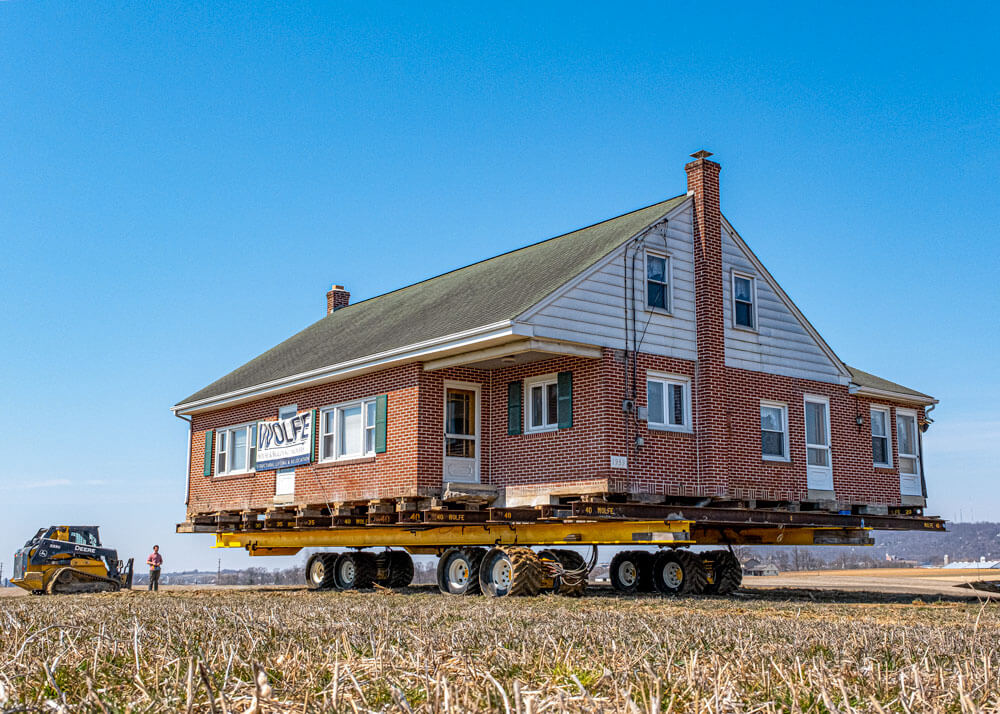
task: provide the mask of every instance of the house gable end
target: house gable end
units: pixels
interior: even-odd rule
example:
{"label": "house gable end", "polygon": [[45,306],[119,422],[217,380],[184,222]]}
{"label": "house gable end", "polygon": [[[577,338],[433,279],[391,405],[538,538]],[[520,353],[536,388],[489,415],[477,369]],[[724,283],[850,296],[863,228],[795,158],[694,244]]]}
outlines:
{"label": "house gable end", "polygon": [[[728,221],[723,218],[723,276],[726,366],[831,383],[848,384],[852,377],[843,363],[795,305]],[[733,273],[753,277],[756,289],[754,330],[742,329],[733,323]]]}

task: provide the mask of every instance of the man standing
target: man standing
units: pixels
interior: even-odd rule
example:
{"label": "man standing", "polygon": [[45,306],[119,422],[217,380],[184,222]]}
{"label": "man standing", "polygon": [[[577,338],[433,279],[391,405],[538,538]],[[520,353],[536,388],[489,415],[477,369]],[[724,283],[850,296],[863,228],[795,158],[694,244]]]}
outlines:
{"label": "man standing", "polygon": [[163,561],[162,557],[159,553],[159,545],[154,545],[152,554],[147,559],[147,564],[149,567],[149,591],[158,591],[159,580],[161,567]]}

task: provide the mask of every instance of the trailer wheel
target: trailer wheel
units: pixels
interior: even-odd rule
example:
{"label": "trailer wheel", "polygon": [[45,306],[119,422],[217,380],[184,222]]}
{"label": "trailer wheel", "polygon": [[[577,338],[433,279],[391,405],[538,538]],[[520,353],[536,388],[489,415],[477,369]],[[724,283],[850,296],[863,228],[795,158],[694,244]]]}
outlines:
{"label": "trailer wheel", "polygon": [[479,572],[481,563],[486,552],[483,548],[471,547],[461,548],[455,547],[447,550],[439,560],[437,570],[437,580],[439,589],[443,594],[464,595],[476,595],[481,593]]}
{"label": "trailer wheel", "polygon": [[555,591],[561,595],[572,597],[582,597],[588,584],[587,564],[582,555],[575,551],[567,549],[554,549],[550,551],[556,556],[566,574],[558,579],[558,586]]}
{"label": "trailer wheel", "polygon": [[311,556],[306,567],[306,582],[309,590],[326,590],[334,587],[334,570],[332,566],[335,558],[329,557],[334,554],[324,553],[318,553]]}
{"label": "trailer wheel", "polygon": [[480,570],[480,585],[483,593],[496,597],[527,595],[537,595],[541,586],[541,563],[536,555],[530,548],[519,546],[508,546],[489,550],[484,558]]}
{"label": "trailer wheel", "polygon": [[707,581],[707,574],[700,558],[689,551],[681,550],[665,550],[656,555],[653,561],[652,575],[654,585],[659,592],[669,595],[676,595],[697,594],[702,592]]}
{"label": "trailer wheel", "polygon": [[404,588],[410,585],[414,576],[414,566],[412,558],[407,552],[400,550],[388,551],[388,573],[387,586],[391,588]]}
{"label": "trailer wheel", "polygon": [[726,595],[736,591],[742,585],[742,566],[737,558],[729,550],[715,550],[705,554],[711,561],[713,573],[713,582],[705,586],[705,593],[710,594]]}
{"label": "trailer wheel", "polygon": [[638,591],[641,578],[641,564],[638,557],[641,551],[621,551],[613,557],[609,566],[609,578],[615,591],[626,594],[632,594]]}
{"label": "trailer wheel", "polygon": [[336,584],[339,589],[344,590],[354,589],[355,590],[372,588],[377,576],[377,566],[374,553],[358,552],[356,553],[344,553],[337,558],[334,570]]}

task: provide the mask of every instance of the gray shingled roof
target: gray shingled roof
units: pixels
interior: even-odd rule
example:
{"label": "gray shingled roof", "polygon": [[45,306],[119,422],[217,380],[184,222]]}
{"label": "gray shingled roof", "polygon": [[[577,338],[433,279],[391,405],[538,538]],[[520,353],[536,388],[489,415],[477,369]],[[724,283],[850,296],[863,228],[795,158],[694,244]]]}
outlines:
{"label": "gray shingled roof", "polygon": [[935,402],[934,398],[921,392],[911,389],[848,365],[845,365],[851,374],[852,381],[859,386],[902,394],[911,396],[915,398],[927,400],[927,404]]}
{"label": "gray shingled roof", "polygon": [[350,306],[326,316],[290,338],[178,403],[183,404],[203,400],[288,377],[514,318],[587,269],[637,233],[656,222],[687,199],[686,194],[606,221],[492,258]]}

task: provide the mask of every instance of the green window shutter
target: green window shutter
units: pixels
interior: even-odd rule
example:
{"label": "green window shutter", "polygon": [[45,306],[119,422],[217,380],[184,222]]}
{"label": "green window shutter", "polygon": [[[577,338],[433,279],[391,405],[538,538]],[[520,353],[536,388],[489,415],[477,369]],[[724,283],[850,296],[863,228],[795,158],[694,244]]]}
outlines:
{"label": "green window shutter", "polygon": [[316,449],[318,430],[318,409],[313,409],[311,417],[310,453],[310,464],[316,461]]}
{"label": "green window shutter", "polygon": [[508,435],[517,435],[522,433],[522,383],[519,381],[508,383]]}
{"label": "green window shutter", "polygon": [[558,397],[557,408],[558,428],[563,429],[573,427],[572,406],[572,372],[560,372],[557,377],[558,383],[557,382]]}
{"label": "green window shutter", "polygon": [[386,453],[387,449],[387,395],[378,395],[376,399],[375,438],[375,453]]}
{"label": "green window shutter", "polygon": [[204,476],[212,476],[213,452],[213,442],[214,430],[206,430],[205,435],[204,462]]}

